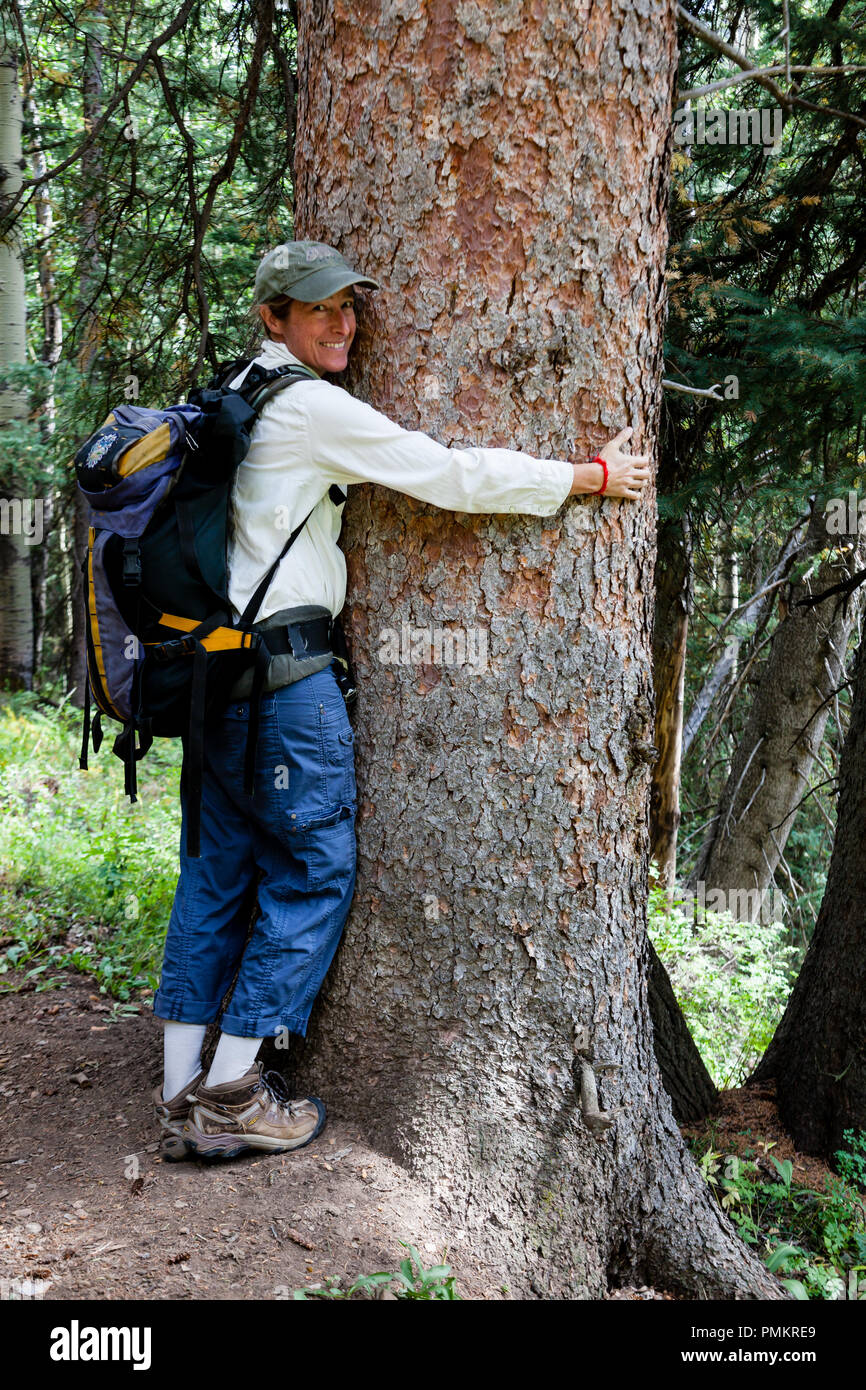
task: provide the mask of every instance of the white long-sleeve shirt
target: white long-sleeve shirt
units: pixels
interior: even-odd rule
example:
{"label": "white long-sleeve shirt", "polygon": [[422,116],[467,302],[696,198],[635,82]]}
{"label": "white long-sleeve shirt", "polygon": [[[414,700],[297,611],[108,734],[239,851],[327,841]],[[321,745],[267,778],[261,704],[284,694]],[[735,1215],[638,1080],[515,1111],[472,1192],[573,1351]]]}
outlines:
{"label": "white long-sleeve shirt", "polygon": [[[342,515],[327,496],[331,484],[377,483],[446,509],[470,513],[527,513],[540,516],[553,515],[569,493],[573,482],[572,464],[561,460],[542,460],[508,448],[448,448],[419,431],[408,431],[337,386],[320,378],[300,381],[275,395],[265,406],[253,430],[251,446],[237,473],[233,494],[234,528],[228,556],[229,598],[237,618],[295,527],[312,508],[309,520],[278,569],[257,617],[258,622],[284,609],[314,604],[329,609],[335,618],[344,605],[346,589],[345,559],[337,544]],[[267,338],[256,361],[269,368],[298,361],[282,343]],[[231,383],[241,385],[245,371]]]}

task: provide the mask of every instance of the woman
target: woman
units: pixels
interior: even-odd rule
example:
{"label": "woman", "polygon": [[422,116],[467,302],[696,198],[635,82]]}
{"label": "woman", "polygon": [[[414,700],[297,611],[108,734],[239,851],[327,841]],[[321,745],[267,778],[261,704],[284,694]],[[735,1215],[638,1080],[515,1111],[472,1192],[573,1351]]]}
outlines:
{"label": "woman", "polygon": [[[648,456],[628,456],[620,448],[633,431],[624,429],[590,462],[545,461],[508,449],[447,448],[420,432],[407,431],[325,379],[344,372],[356,330],[353,286],[378,289],[377,283],[352,269],[335,249],[319,243],[297,242],[276,248],[261,261],[255,280],[255,304],[267,334],[257,361],[266,367],[293,365],[302,379],[266,403],[235,484],[229,595],[237,619],[291,532],[310,514],[266,594],[257,623],[272,654],[262,705],[253,800],[243,794],[243,768],[251,677],[240,681],[206,749],[201,814],[201,856],[186,854],[186,805],[181,842],[181,871],[167,935],[162,976],[153,1011],[165,1020],[165,1081],[153,1100],[167,1138],[166,1157],[180,1156],[186,1146],[204,1158],[227,1158],[249,1149],[281,1151],[311,1143],[324,1125],[325,1107],[317,1098],[291,1102],[273,1072],[264,1077],[256,1057],[264,1037],[305,1032],[310,1010],[333,958],[350,906],[355,877],[353,734],[334,672],[328,630],[344,604],[347,572],[338,542],[344,488],[356,482],[376,482],[445,508],[467,512],[553,514],[569,495],[598,493],[636,500],[649,478]],[[200,1054],[207,1024],[216,1017],[236,970],[237,978],[208,1076],[202,1073]],[[258,916],[247,945],[248,894],[258,875]]]}

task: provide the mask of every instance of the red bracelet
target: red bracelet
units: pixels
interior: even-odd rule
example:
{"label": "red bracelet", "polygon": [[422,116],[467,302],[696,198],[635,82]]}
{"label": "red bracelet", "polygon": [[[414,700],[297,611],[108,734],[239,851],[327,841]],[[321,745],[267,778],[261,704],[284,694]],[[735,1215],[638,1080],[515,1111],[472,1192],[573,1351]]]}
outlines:
{"label": "red bracelet", "polygon": [[595,462],[601,464],[603,471],[603,483],[600,489],[588,495],[600,495],[605,493],[608,485],[608,468],[606,463],[600,456],[596,455],[590,462]]}

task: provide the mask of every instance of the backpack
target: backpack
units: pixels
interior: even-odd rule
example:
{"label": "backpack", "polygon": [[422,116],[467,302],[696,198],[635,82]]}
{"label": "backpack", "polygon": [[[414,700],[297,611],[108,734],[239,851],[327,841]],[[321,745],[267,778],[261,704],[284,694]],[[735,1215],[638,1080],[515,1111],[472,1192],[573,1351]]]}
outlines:
{"label": "backpack", "polygon": [[[237,468],[248,452],[252,428],[265,403],[277,392],[313,375],[294,364],[271,369],[240,359],[222,366],[207,387],[194,389],[186,403],[160,410],[128,404],[117,406],[74,455],[78,488],[90,507],[88,549],[83,564],[87,677],[80,767],[86,770],[89,741],[97,753],[102,741],[102,715],[122,724],[112,749],[125,765],[125,790],[132,803],[137,799],[136,766],[156,737],[189,736],[185,771],[188,800],[187,853],[200,856],[200,809],[205,729],[212,715],[229,701],[232,686],[247,668],[254,667],[244,781],[246,793],[253,794],[259,702],[271,654],[253,624],[278,567],[306,524],[311,511],[293,531],[235,624],[228,598],[227,552],[232,486]],[[347,701],[354,691],[346,658],[335,672]],[[347,495],[334,484],[328,492],[334,506],[343,505]],[[250,369],[237,391],[228,386],[248,365]],[[332,643],[347,658],[342,633]],[[98,709],[91,723],[91,699]],[[328,624],[329,641],[336,625]]]}

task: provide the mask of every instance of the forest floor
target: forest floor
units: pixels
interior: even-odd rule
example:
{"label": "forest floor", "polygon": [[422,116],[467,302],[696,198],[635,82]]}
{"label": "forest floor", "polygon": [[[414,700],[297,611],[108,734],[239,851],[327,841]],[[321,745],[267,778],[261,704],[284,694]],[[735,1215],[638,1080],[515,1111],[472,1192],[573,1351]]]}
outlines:
{"label": "forest floor", "polygon": [[7,1280],[48,1299],[286,1299],[299,1289],[339,1276],[345,1285],[359,1274],[396,1270],[407,1253],[398,1242],[415,1243],[427,1268],[438,1263],[446,1251],[463,1299],[503,1299],[502,1275],[478,1265],[420,1187],[395,1163],[369,1148],[355,1129],[330,1121],[317,1141],[294,1154],[253,1156],[207,1166],[195,1160],[164,1164],[157,1154],[159,1134],[149,1092],[161,1082],[162,1030],[148,1010],[109,1021],[112,1007],[84,975],[70,973],[61,988],[46,992],[4,991],[0,996],[0,1291]]}
{"label": "forest floor", "polygon": [[781,1123],[775,1102],[775,1092],[773,1086],[757,1086],[722,1092],[720,1112],[702,1125],[684,1128],[685,1138],[709,1138],[713,1149],[722,1154],[751,1155],[765,1176],[777,1181],[778,1175],[769,1158],[770,1153],[779,1161],[790,1159],[793,1165],[793,1183],[820,1193],[828,1189],[828,1181],[835,1176],[833,1170],[823,1159],[803,1154],[797,1151]]}
{"label": "forest floor", "polygon": [[[205,1166],[196,1160],[162,1163],[149,1092],[161,1081],[161,1029],[149,1011],[118,1015],[86,976],[69,972],[61,988],[38,993],[7,975],[0,999],[0,1293],[8,1298],[8,1286],[49,1299],[286,1299],[296,1290],[339,1277],[344,1288],[358,1275],[397,1268],[407,1253],[399,1242],[414,1243],[428,1268],[446,1258],[462,1299],[508,1299],[501,1271],[482,1266],[423,1189],[398,1164],[371,1149],[357,1129],[330,1120],[317,1142],[291,1155],[246,1155],[231,1162]],[[811,1186],[823,1181],[823,1165],[792,1152],[767,1093],[727,1092],[713,1138],[714,1148],[735,1153],[754,1135],[776,1142],[775,1155],[794,1158],[796,1179]],[[611,1300],[669,1299],[672,1295],[646,1288],[611,1291]]]}

